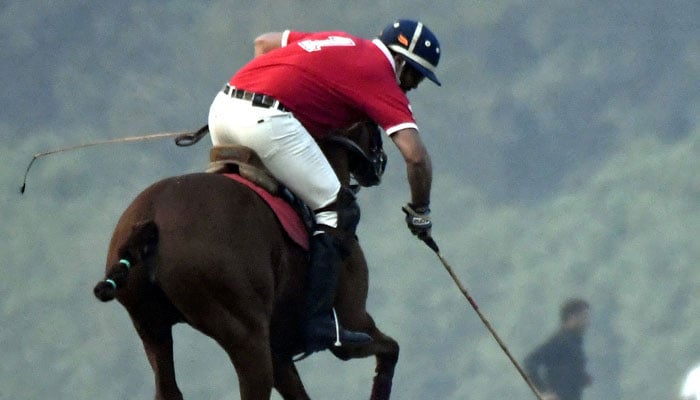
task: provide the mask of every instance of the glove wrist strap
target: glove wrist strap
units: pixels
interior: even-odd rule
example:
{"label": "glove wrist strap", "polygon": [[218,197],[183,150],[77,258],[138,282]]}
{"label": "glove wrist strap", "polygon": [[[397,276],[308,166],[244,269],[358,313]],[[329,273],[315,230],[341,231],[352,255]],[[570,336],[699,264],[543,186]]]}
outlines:
{"label": "glove wrist strap", "polygon": [[409,203],[409,205],[415,212],[423,214],[423,213],[430,212],[429,203],[425,203],[419,204]]}

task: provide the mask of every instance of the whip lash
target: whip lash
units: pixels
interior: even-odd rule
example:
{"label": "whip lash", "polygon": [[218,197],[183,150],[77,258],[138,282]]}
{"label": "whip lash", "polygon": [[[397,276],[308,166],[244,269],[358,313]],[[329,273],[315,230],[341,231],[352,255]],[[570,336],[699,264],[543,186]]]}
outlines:
{"label": "whip lash", "polygon": [[175,137],[175,141],[176,145],[183,147],[192,145],[198,142],[208,131],[208,124],[196,131],[192,132],[170,132],[120,138],[105,140],[66,147],[47,151],[35,154],[32,158],[26,169],[22,185],[20,189],[21,195],[25,192],[28,173],[34,162],[38,159],[49,155],[101,145],[144,141],[153,140],[171,137]]}

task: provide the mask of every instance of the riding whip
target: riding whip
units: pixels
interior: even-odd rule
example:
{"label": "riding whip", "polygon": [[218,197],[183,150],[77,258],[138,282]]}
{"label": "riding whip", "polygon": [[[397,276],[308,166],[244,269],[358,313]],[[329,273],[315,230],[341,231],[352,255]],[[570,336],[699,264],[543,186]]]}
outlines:
{"label": "riding whip", "polygon": [[469,294],[467,290],[455,273],[449,264],[441,254],[438,246],[431,236],[421,237],[421,239],[425,244],[433,250],[462,293],[468,301],[486,327],[500,346],[534,394],[538,400],[543,400],[542,396],[519,364],[512,355],[505,344],[482,313],[474,300]]}
{"label": "riding whip", "polygon": [[35,154],[27,167],[24,176],[23,183],[20,190],[21,194],[25,193],[27,176],[31,167],[35,161],[39,158],[53,154],[65,152],[95,146],[108,144],[134,142],[152,140],[170,137],[175,137],[175,144],[182,147],[192,145],[198,142],[208,131],[208,125],[206,125],[196,131],[192,132],[170,132],[120,138],[82,144],[51,150]]}

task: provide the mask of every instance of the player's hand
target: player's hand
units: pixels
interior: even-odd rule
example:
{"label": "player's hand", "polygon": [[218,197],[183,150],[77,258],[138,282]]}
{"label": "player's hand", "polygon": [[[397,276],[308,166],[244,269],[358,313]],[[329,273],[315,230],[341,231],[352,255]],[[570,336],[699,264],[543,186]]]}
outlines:
{"label": "player's hand", "polygon": [[402,207],[402,211],[406,214],[405,220],[409,230],[421,240],[430,237],[432,225],[432,222],[430,216],[430,208],[427,206],[415,206],[410,203]]}

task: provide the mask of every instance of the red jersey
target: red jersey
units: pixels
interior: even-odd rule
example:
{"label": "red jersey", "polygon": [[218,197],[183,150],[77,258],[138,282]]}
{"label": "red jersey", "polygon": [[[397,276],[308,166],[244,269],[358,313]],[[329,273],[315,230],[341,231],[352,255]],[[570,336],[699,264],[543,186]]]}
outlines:
{"label": "red jersey", "polygon": [[370,40],[353,36],[343,32],[323,32],[309,33],[285,31],[282,47],[255,58],[242,68],[228,82],[237,88],[268,95],[274,97],[287,107],[314,137],[321,138],[334,129],[343,129],[357,122],[369,119],[375,122],[389,134],[401,129],[410,127],[417,128],[407,96],[398,85],[393,60],[387,48],[378,40]]}

